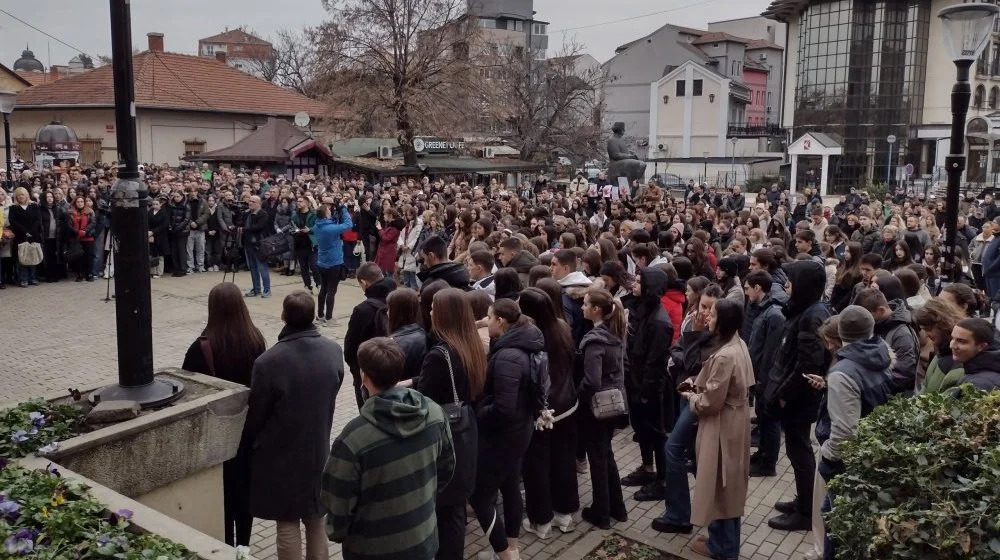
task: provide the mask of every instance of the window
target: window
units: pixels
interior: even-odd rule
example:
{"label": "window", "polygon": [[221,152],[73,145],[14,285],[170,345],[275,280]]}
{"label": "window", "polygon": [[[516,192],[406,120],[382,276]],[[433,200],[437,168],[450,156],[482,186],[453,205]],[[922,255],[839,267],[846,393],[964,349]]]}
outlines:
{"label": "window", "polygon": [[184,156],[188,156],[195,155],[202,153],[205,151],[206,142],[202,140],[184,140]]}
{"label": "window", "polygon": [[685,96],[685,80],[678,80],[676,83],[676,96],[681,97]]}
{"label": "window", "polygon": [[995,86],[991,88],[989,98],[989,108],[994,109],[998,108],[998,98],[1000,98],[1000,87]]}
{"label": "window", "polygon": [[692,96],[701,96],[703,89],[703,80],[699,79],[695,79],[692,83]]}
{"label": "window", "polygon": [[485,28],[497,28],[497,23],[495,19],[487,18],[479,18],[479,26]]}
{"label": "window", "polygon": [[983,106],[985,95],[985,87],[982,85],[978,85],[976,89],[973,99],[973,107],[980,110]]}
{"label": "window", "polygon": [[537,35],[546,35],[547,31],[547,25],[543,23],[534,23],[532,26],[532,34]]}

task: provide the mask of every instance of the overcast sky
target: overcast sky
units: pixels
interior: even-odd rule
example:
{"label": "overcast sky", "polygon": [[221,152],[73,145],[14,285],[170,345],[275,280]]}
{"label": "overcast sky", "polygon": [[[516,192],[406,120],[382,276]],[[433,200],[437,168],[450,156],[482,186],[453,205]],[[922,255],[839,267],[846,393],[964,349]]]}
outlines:
{"label": "overcast sky", "polygon": [[[767,0],[535,0],[536,18],[550,22],[550,53],[557,52],[565,40],[574,40],[584,45],[589,53],[602,62],[611,56],[616,46],[645,35],[666,23],[703,28],[707,22],[757,15],[769,4]],[[265,37],[282,28],[295,28],[316,23],[327,16],[318,0],[132,0],[133,45],[143,51],[146,47],[145,33],[156,30],[165,34],[165,46],[168,51],[196,54],[197,40],[233,27],[247,25]],[[60,0],[3,0],[0,4],[0,62],[10,67],[28,44],[42,64],[66,64],[80,50],[94,57],[110,54],[108,2],[101,0],[74,1]],[[37,31],[14,17],[42,30]]]}

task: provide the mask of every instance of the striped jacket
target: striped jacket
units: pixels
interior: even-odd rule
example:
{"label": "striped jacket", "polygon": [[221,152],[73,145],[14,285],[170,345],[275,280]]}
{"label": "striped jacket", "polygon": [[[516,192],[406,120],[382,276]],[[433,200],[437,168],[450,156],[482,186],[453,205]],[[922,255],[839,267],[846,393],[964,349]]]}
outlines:
{"label": "striped jacket", "polygon": [[322,501],[327,514],[326,529],[330,540],[341,543],[345,560],[379,559],[384,560],[432,560],[437,553],[438,541],[435,511],[436,494],[449,482],[455,469],[455,458],[449,426],[441,407],[420,393],[406,388],[393,388],[369,399],[361,409],[360,416],[348,423],[333,444],[322,480]]}

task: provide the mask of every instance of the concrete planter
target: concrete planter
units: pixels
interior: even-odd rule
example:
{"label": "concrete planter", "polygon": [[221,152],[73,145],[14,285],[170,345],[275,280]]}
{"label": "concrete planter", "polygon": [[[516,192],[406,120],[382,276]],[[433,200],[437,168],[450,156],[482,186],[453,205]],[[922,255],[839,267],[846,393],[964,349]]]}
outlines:
{"label": "concrete planter", "polygon": [[[121,497],[133,500],[195,530],[220,540],[224,534],[222,463],[236,455],[246,415],[249,391],[246,387],[212,377],[172,368],[156,373],[181,380],[185,385],[185,395],[171,405],[159,410],[145,411],[137,418],[112,425],[60,442],[58,450],[44,455],[47,459]],[[67,396],[49,399],[60,404],[71,402]]]}
{"label": "concrete planter", "polygon": [[[141,532],[159,535],[185,547],[199,560],[232,560],[236,558],[235,549],[212,537],[183,524],[156,510],[124,496],[90,479],[63,467],[59,467],[60,473],[64,478],[87,486],[93,497],[104,505],[108,514],[127,508],[133,512],[133,516],[129,521],[131,527]],[[38,469],[45,470],[50,463],[47,459],[38,457],[26,457],[15,462],[28,469]]]}

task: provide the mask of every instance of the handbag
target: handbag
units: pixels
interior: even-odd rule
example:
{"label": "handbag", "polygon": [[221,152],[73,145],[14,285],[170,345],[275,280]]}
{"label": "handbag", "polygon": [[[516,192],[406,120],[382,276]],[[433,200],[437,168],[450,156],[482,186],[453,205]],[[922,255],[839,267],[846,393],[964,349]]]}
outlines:
{"label": "handbag", "polygon": [[605,420],[619,417],[627,414],[627,408],[625,398],[622,392],[619,388],[614,387],[612,388],[604,389],[593,394],[590,400],[590,410],[596,420]]}
{"label": "handbag", "polygon": [[41,244],[32,242],[24,242],[18,245],[18,263],[25,266],[36,266],[42,262],[44,257]]}
{"label": "handbag", "polygon": [[478,425],[475,412],[470,404],[462,402],[458,397],[450,355],[450,351],[445,346],[438,346],[434,348],[443,352],[448,366],[448,370],[453,396],[453,402],[441,405],[445,417],[448,421],[452,436],[457,465],[463,466],[460,471],[456,466],[456,475],[453,480],[459,479],[458,473],[462,473],[460,482],[467,498],[475,488],[478,445]]}
{"label": "handbag", "polygon": [[290,243],[289,237],[283,233],[277,233],[263,239],[259,244],[257,249],[258,257],[262,260],[267,260],[276,257],[292,250]]}

